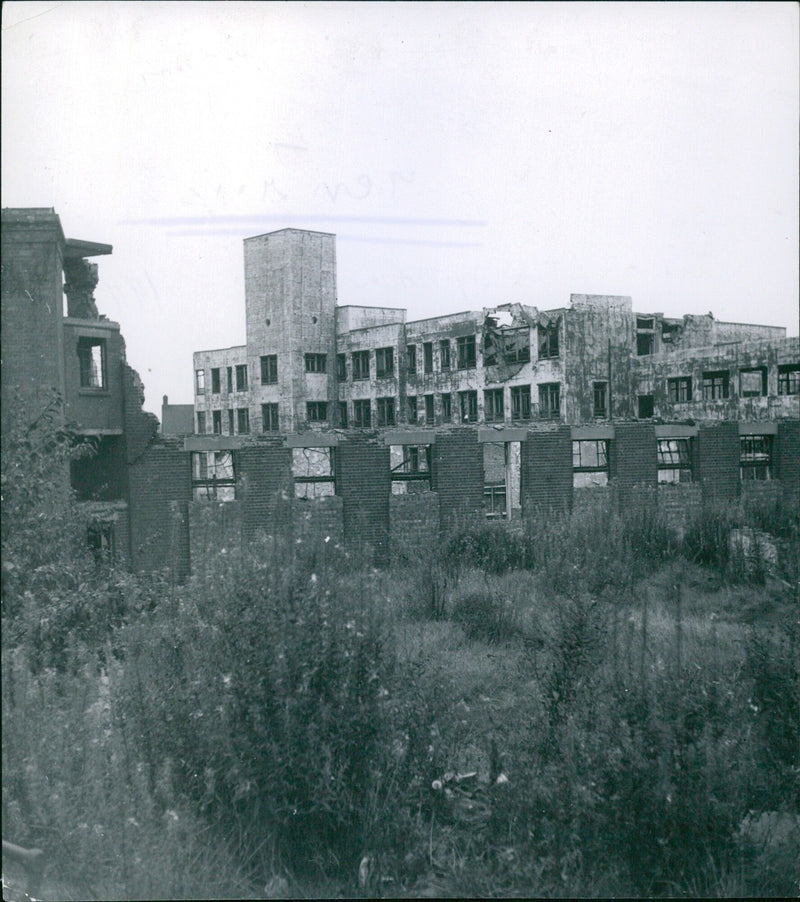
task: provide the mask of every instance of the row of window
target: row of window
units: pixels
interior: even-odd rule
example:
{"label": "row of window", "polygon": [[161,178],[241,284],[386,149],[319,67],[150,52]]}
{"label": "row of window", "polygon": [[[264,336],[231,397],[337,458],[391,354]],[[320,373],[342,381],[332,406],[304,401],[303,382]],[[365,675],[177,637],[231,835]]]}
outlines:
{"label": "row of window", "polygon": [[[250,433],[249,409],[245,407],[236,409],[227,409],[228,434],[246,434]],[[223,420],[223,411],[214,409],[211,413],[211,434],[219,435],[223,434],[222,426]],[[197,434],[206,434],[207,428],[207,417],[205,411],[198,411],[196,415],[197,419]],[[277,415],[277,405],[274,405],[276,409]]]}
{"label": "row of window", "polygon": [[[739,370],[739,397],[767,396],[768,392],[768,374],[767,367],[753,367]],[[730,398],[730,374],[728,370],[715,371],[703,372],[700,387],[702,400],[717,400]],[[800,394],[800,365],[796,364],[778,365],[778,395]],[[667,379],[669,403],[687,403],[692,401],[692,378],[688,376]]]}
{"label": "row of window", "polygon": [[[225,384],[227,393],[248,391],[248,369],[246,364],[226,367],[224,371],[226,376]],[[221,376],[223,372],[222,368],[210,368],[211,382],[210,389],[212,394],[220,394],[222,385]],[[206,371],[198,368],[195,372],[195,386],[196,394],[204,394],[206,390]],[[262,382],[263,380],[263,362],[265,358],[262,358]],[[277,366],[275,372],[275,381],[277,381]]]}

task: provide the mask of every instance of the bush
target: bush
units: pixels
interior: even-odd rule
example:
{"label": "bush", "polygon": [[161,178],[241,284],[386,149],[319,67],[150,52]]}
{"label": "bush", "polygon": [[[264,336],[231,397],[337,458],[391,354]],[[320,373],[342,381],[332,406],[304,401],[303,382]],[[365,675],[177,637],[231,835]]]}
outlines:
{"label": "bush", "polygon": [[441,559],[444,567],[451,572],[469,568],[480,569],[490,574],[497,575],[525,566],[526,556],[525,542],[523,537],[500,525],[478,525],[461,528],[444,541],[441,551]]}
{"label": "bush", "polygon": [[509,640],[519,632],[518,618],[512,604],[489,591],[469,591],[456,597],[453,603],[452,619],[462,627],[469,640],[497,643]]}

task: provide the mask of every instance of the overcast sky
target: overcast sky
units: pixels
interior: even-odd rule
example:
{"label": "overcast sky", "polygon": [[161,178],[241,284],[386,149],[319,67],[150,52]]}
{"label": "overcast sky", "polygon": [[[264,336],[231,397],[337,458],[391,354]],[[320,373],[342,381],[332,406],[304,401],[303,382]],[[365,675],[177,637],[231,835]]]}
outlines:
{"label": "overcast sky", "polygon": [[798,9],[797,3],[626,4],[604,3],[238,3],[8,2],[3,4],[2,73],[2,205],[55,207],[67,236],[114,244],[114,256],[101,258],[97,299],[101,312],[121,323],[130,362],[145,380],[147,408],[158,413],[163,393],[174,403],[192,402],[192,351],[245,344],[242,239],[289,225],[337,233],[338,303],[406,307],[412,319],[517,301],[544,309],[568,305],[570,293],[629,294],[636,310],[678,315],[712,311],[718,319],[781,325],[798,334]]}

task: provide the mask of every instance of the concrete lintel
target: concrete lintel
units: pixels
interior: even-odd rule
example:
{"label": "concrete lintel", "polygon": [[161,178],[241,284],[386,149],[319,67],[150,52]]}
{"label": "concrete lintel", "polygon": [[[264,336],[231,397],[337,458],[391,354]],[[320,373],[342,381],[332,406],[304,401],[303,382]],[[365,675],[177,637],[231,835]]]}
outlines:
{"label": "concrete lintel", "polygon": [[671,438],[675,439],[696,437],[698,433],[698,427],[693,425],[679,424],[672,425],[666,424],[659,424],[654,426],[656,438],[664,439]]}
{"label": "concrete lintel", "polygon": [[777,435],[778,431],[778,426],[777,422],[757,421],[739,422],[739,435]]}
{"label": "concrete lintel", "polygon": [[184,451],[213,451],[234,450],[239,449],[245,445],[247,441],[246,437],[242,436],[210,435],[194,435],[184,437]]}
{"label": "concrete lintel", "polygon": [[77,329],[86,334],[97,332],[120,331],[120,323],[106,319],[92,319],[72,317],[63,317],[63,325]]}
{"label": "concrete lintel", "polygon": [[613,425],[599,425],[595,426],[575,426],[571,427],[571,437],[573,441],[586,440],[613,440],[615,437],[615,429]]}
{"label": "concrete lintel", "polygon": [[123,435],[123,430],[118,428],[84,428],[80,427],[75,430],[80,436],[94,437],[117,436]]}
{"label": "concrete lintel", "polygon": [[339,436],[335,434],[319,433],[304,433],[302,434],[287,434],[285,438],[285,446],[289,448],[303,448],[334,447],[339,444]]}
{"label": "concrete lintel", "polygon": [[478,442],[483,443],[516,442],[523,442],[528,440],[528,432],[526,428],[505,427],[495,428],[478,428]]}
{"label": "concrete lintel", "polygon": [[397,430],[384,433],[382,437],[384,445],[410,445],[433,444],[436,442],[436,432],[432,430],[414,429],[407,429],[405,430]]}

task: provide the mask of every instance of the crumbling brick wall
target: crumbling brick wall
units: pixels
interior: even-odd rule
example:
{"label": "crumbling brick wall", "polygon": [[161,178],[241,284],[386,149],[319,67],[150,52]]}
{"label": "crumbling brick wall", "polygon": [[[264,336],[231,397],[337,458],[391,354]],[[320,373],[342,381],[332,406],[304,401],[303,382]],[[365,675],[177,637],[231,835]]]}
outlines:
{"label": "crumbling brick wall", "polygon": [[476,516],[483,508],[484,463],[482,446],[478,443],[477,430],[460,429],[446,434],[438,435],[436,441],[432,446],[432,489],[438,493],[440,527],[444,532],[460,521]]}
{"label": "crumbling brick wall", "polygon": [[417,493],[395,494],[390,495],[390,531],[392,551],[392,560],[420,559],[424,553],[437,546],[439,535],[439,498],[436,492],[421,492]]}
{"label": "crumbling brick wall", "polygon": [[774,450],[775,476],[791,491],[796,495],[800,489],[800,421],[787,420],[779,423]]}
{"label": "crumbling brick wall", "polygon": [[535,515],[552,511],[571,510],[573,495],[572,444],[570,427],[562,426],[547,432],[529,432],[527,441],[521,444],[521,494],[523,517],[527,519]]}
{"label": "crumbling brick wall", "polygon": [[377,563],[385,563],[388,558],[389,536],[389,499],[391,491],[389,448],[369,440],[359,441],[354,440],[338,444],[335,454],[335,462],[337,477],[337,492],[342,496],[344,535],[345,541],[351,546],[372,552]]}
{"label": "crumbling brick wall", "polygon": [[653,497],[647,499],[653,503],[658,476],[657,443],[654,427],[650,424],[640,423],[615,425],[615,438],[610,444],[610,474],[616,485],[619,504],[623,507],[631,503],[642,503],[647,495],[641,490],[645,487],[653,491]]}
{"label": "crumbling brick wall", "polygon": [[243,530],[246,541],[261,532],[269,534],[289,528],[291,515],[290,505],[292,490],[291,467],[291,451],[285,447],[279,438],[244,447],[235,452],[235,465],[237,476],[237,496],[243,503]]}
{"label": "crumbling brick wall", "polygon": [[732,500],[738,497],[741,483],[739,469],[740,446],[738,424],[734,422],[724,422],[709,426],[703,426],[699,428],[696,444],[697,452],[697,471],[700,477],[704,497],[722,500]]}

